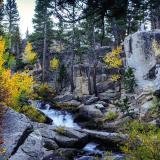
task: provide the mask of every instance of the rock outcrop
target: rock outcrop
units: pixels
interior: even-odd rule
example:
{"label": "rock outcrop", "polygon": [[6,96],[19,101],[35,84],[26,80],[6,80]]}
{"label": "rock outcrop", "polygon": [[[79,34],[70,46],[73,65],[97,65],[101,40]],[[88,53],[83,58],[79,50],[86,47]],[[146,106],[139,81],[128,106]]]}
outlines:
{"label": "rock outcrop", "polygon": [[136,81],[140,89],[147,90],[153,91],[158,90],[160,89],[160,82],[159,84],[160,78],[160,63],[159,59],[160,55],[159,47],[157,44],[159,45],[160,37],[160,31],[158,30],[154,30],[156,31],[151,31],[137,32],[125,38],[124,45],[126,56],[126,65],[134,69],[134,73],[135,75]]}

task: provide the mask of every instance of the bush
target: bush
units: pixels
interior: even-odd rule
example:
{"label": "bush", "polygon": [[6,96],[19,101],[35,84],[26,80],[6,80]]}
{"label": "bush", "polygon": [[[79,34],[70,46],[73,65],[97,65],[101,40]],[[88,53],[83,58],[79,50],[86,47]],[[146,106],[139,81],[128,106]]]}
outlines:
{"label": "bush", "polygon": [[37,96],[36,97],[37,99],[45,101],[52,101],[53,99],[56,95],[56,93],[54,89],[49,85],[45,83],[46,84],[40,84],[34,87],[34,90]]}
{"label": "bush", "polygon": [[125,99],[118,100],[120,101],[116,104],[117,106],[123,114],[125,114],[130,115],[131,113],[131,111],[128,97],[123,98]]}
{"label": "bush", "polygon": [[20,112],[27,116],[28,117],[33,121],[37,122],[42,123],[46,122],[47,119],[46,119],[45,115],[44,115],[38,110],[34,107],[29,105],[27,105],[23,106],[20,110]]}
{"label": "bush", "polygon": [[158,114],[160,111],[160,98],[154,96],[152,102],[152,106],[151,106],[153,110],[155,110]]}
{"label": "bush", "polygon": [[160,158],[160,129],[155,126],[147,124],[144,124],[137,121],[133,121],[135,122],[131,122],[127,125],[127,129],[126,132],[129,136],[129,138],[128,140],[122,148],[122,151],[130,156],[129,160],[159,160]]}
{"label": "bush", "polygon": [[136,82],[134,74],[133,69],[129,67],[125,72],[124,77],[124,86],[127,92],[133,92],[134,90],[135,85],[136,87]]}
{"label": "bush", "polygon": [[104,120],[105,121],[112,121],[116,119],[118,117],[118,113],[117,112],[113,112],[111,111],[105,115]]}

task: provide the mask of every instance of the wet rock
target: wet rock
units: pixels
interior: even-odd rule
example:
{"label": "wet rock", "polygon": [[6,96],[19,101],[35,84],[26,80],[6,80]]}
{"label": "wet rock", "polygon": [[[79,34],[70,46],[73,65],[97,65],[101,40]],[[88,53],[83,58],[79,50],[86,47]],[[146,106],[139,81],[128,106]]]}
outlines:
{"label": "wet rock", "polygon": [[54,136],[56,143],[57,141],[58,145],[65,148],[70,147],[81,148],[88,140],[88,136],[87,134],[80,131],[75,130],[70,128],[64,128],[64,129],[63,133],[59,134],[61,133],[55,135],[55,138]]}
{"label": "wet rock", "polygon": [[94,139],[98,139],[101,142],[108,144],[108,147],[118,148],[118,145],[123,145],[126,141],[128,139],[128,135],[115,133],[111,133],[107,132],[99,131],[84,129],[81,130],[85,133],[86,133]]}
{"label": "wet rock", "polygon": [[59,148],[57,144],[54,140],[46,138],[43,138],[43,147],[49,150],[57,150],[55,149]]}
{"label": "wet rock", "polygon": [[80,154],[80,151],[76,149],[70,148],[60,148],[55,152],[60,155],[60,156],[65,158],[65,160],[70,160],[74,158],[79,152]]}
{"label": "wet rock", "polygon": [[96,158],[92,156],[84,156],[82,157],[74,159],[76,160],[96,160]]}

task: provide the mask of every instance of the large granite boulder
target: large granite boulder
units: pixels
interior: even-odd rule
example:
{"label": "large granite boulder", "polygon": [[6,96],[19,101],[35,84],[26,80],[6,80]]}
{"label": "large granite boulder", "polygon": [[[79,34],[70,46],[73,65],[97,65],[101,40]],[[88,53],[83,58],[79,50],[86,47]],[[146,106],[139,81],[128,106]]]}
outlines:
{"label": "large granite boulder", "polygon": [[33,129],[31,123],[31,122],[27,117],[22,114],[16,112],[9,108],[5,107],[3,107],[6,111],[4,115],[3,116],[3,123],[2,121],[3,126],[2,133],[2,137],[4,142],[1,147],[6,149],[5,157],[8,158],[17,151],[18,147],[21,145],[32,131]]}
{"label": "large granite boulder", "polygon": [[126,63],[129,67],[133,68],[136,80],[136,82],[138,85],[138,87],[144,90],[148,90],[152,91],[159,90],[160,88],[160,82],[159,84],[160,78],[160,59],[159,61],[160,55],[159,47],[160,37],[160,30],[155,30],[153,31],[149,31],[137,32],[127,37],[126,38],[124,42],[124,47],[126,55]]}

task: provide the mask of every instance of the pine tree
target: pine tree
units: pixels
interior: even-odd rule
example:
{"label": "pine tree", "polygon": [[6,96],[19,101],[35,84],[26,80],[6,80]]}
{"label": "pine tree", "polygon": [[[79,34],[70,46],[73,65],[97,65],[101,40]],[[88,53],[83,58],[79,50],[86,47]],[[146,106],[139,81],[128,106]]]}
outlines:
{"label": "pine tree", "polygon": [[[36,0],[35,14],[33,20],[34,28],[34,32],[30,37],[30,41],[32,42],[33,46],[33,47],[37,53],[38,53],[42,63],[43,73],[43,81],[45,77],[46,64],[47,64],[46,61],[47,54],[49,53],[49,48],[52,42],[53,37],[53,33],[52,26],[53,28],[53,23],[51,19],[51,14],[52,16],[51,9],[51,0]],[[49,59],[48,61],[49,63]]]}
{"label": "pine tree", "polygon": [[15,0],[7,0],[5,6],[5,22],[6,22],[9,35],[9,47],[10,53],[14,53],[15,49],[14,47],[14,43],[16,43],[14,38],[13,37],[14,31],[15,33],[15,28],[19,27],[18,26],[18,23],[20,19],[19,16],[18,10],[17,9],[17,5]]}
{"label": "pine tree", "polygon": [[14,29],[14,27],[17,27],[18,25],[19,19],[20,21],[19,14],[17,9],[17,5],[15,0],[7,0],[6,4],[5,5],[5,14],[6,20],[8,27],[9,34],[10,33],[12,33]]}
{"label": "pine tree", "polygon": [[20,55],[21,51],[22,40],[21,39],[20,31],[18,26],[17,25],[14,29],[13,33],[12,34],[12,38],[11,36],[12,40],[11,39],[12,43],[13,50],[17,59],[18,58],[22,55]]}
{"label": "pine tree", "polygon": [[4,34],[3,33],[3,25],[2,25],[4,13],[4,8],[3,1],[0,1],[0,35]]}

